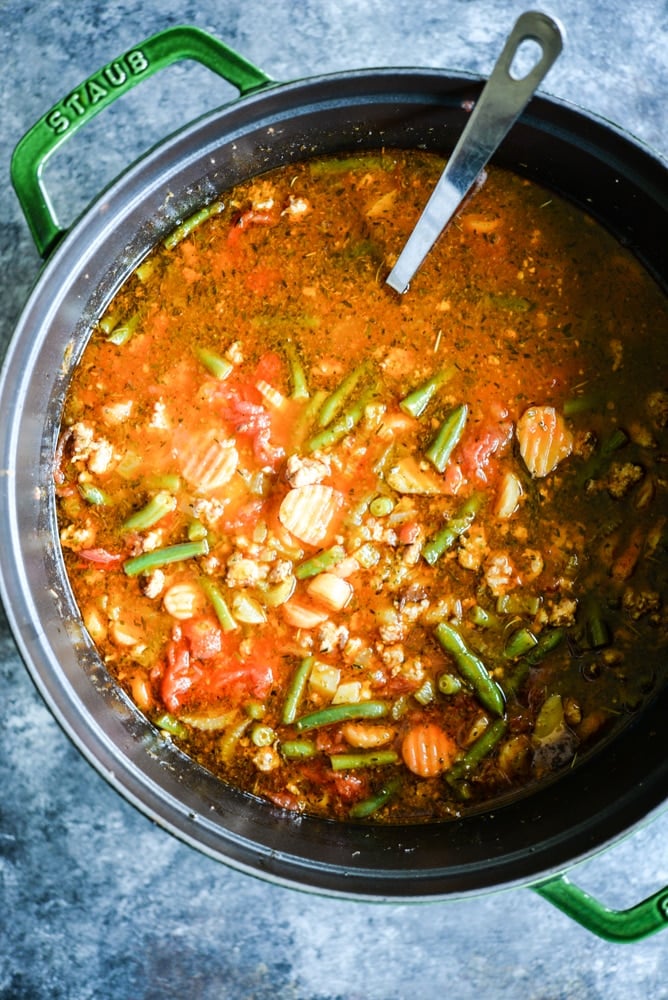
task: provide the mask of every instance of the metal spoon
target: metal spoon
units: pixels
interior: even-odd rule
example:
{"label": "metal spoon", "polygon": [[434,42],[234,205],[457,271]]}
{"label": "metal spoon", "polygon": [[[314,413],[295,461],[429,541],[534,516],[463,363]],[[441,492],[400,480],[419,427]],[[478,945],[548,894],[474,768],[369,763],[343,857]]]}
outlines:
{"label": "metal spoon", "polygon": [[[451,219],[492,155],[523,110],[562,50],[562,29],[554,19],[542,12],[530,11],[522,14],[516,22],[468,121],[428,202],[387,279],[387,283],[399,293],[407,291],[410,281],[440,234]],[[511,71],[520,46],[527,41],[537,42],[542,51],[540,58],[524,76],[514,76]]]}

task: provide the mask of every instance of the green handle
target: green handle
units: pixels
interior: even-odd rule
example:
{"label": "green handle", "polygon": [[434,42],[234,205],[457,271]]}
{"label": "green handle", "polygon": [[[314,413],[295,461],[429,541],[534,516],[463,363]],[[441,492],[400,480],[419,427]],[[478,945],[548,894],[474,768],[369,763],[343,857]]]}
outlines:
{"label": "green handle", "polygon": [[662,889],[627,910],[611,910],[572,883],[564,876],[556,876],[532,885],[532,889],[574,920],[603,939],[617,943],[638,941],[668,926],[668,888]]}
{"label": "green handle", "polygon": [[21,139],[14,150],[11,165],[12,182],[39,252],[45,258],[66,231],[59,225],[43,183],[42,172],[47,160],[64,141],[104,108],[157,71],[175,62],[190,59],[200,62],[237,88],[242,95],[258,90],[275,81],[216,38],[193,26],[175,26],[157,33],[101,68],[47,112]]}

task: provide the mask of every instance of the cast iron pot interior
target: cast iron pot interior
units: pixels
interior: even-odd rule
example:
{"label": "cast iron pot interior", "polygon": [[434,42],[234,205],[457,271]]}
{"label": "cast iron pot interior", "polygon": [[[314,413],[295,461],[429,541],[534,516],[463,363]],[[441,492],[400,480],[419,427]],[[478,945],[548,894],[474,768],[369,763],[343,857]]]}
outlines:
{"label": "cast iron pot interior", "polygon": [[[193,211],[236,182],[280,164],[327,152],[398,146],[451,151],[482,84],[465,76],[418,70],[374,70],[319,78],[268,89],[206,116],[157,146],[104,192],[61,243],[40,276],[10,346],[0,392],[0,412],[6,415],[0,436],[1,585],[9,620],[33,679],[58,720],[88,759],[120,792],[153,819],[199,849],[238,868],[282,883],[334,894],[378,898],[441,898],[526,882],[562,869],[598,850],[649,817],[665,800],[668,770],[661,734],[668,712],[668,691],[664,688],[605,745],[561,777],[489,811],[438,825],[389,827],[339,824],[289,814],[227,787],[190,760],[146,722],[109,677],[82,628],[64,572],[58,544],[51,473],[63,395],[92,325],[122,282],[157,240]],[[544,184],[586,209],[635,252],[665,288],[668,284],[665,239],[668,223],[665,164],[612,127],[572,107],[537,97],[508,137],[495,161]]]}

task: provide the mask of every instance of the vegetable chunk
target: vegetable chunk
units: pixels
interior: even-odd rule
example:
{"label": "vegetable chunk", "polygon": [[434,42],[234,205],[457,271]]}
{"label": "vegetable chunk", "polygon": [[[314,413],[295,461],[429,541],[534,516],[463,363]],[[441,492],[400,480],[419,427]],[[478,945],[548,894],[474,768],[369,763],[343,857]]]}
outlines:
{"label": "vegetable chunk", "polygon": [[331,487],[319,484],[313,484],[292,489],[282,500],[279,511],[279,518],[284,527],[296,538],[307,545],[318,546],[327,538],[331,524],[341,505],[341,496]]}
{"label": "vegetable chunk", "polygon": [[521,455],[528,470],[534,478],[542,478],[548,475],[565,459],[571,454],[573,447],[573,437],[566,425],[563,417],[552,406],[534,406],[525,410],[518,422],[516,431]]}

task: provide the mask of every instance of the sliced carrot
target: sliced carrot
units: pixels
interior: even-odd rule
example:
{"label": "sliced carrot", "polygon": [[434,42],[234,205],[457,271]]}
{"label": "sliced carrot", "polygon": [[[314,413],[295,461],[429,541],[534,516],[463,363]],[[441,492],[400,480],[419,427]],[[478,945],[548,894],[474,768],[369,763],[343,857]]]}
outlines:
{"label": "sliced carrot", "polygon": [[238,464],[238,454],[234,441],[228,440],[220,441],[212,437],[206,437],[199,441],[191,441],[191,450],[189,450],[182,468],[183,477],[200,493],[211,493],[227,484],[234,474]]}
{"label": "sliced carrot", "polygon": [[284,527],[298,540],[310,545],[317,546],[325,540],[332,521],[340,506],[341,495],[331,487],[317,484],[295,487],[284,497],[279,510],[279,518]]}
{"label": "sliced carrot", "polygon": [[644,540],[644,533],[641,527],[636,527],[632,532],[623,549],[616,554],[611,570],[611,575],[615,581],[622,583],[629,579],[632,575],[640,558],[642,552]]}
{"label": "sliced carrot", "polygon": [[436,776],[449,768],[454,762],[457,752],[457,746],[454,740],[439,726],[435,723],[420,723],[409,730],[404,737],[402,743],[402,757],[409,770],[420,777],[428,778]]}
{"label": "sliced carrot", "polygon": [[566,425],[564,419],[552,406],[532,406],[523,413],[518,422],[516,432],[521,455],[528,470],[534,478],[542,478],[554,470],[559,463],[570,455],[573,447],[573,437]]}

